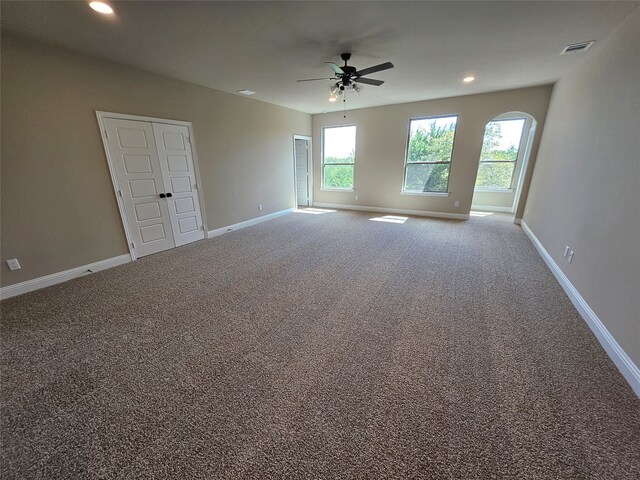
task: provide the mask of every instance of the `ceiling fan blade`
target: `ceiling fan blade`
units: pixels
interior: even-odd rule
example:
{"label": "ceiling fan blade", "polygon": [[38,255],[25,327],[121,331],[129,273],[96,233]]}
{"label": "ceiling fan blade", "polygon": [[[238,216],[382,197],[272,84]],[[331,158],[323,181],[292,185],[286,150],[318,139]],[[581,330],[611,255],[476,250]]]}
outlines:
{"label": "ceiling fan blade", "polygon": [[336,64],[332,62],[323,62],[327,64],[328,64],[331,69],[337,74],[344,74],[344,72],[342,68]]}
{"label": "ceiling fan blade", "polygon": [[388,62],[381,64],[367,68],[361,70],[356,72],[357,75],[362,76],[381,71],[389,69],[394,68],[394,66],[391,62]]}
{"label": "ceiling fan blade", "polygon": [[377,86],[383,85],[384,81],[372,79],[364,78],[358,78],[354,80],[357,83],[359,83]]}
{"label": "ceiling fan blade", "polygon": [[296,80],[296,82],[306,82],[311,81],[328,80],[335,80],[335,78],[331,78],[323,77],[323,78],[305,79],[300,80]]}

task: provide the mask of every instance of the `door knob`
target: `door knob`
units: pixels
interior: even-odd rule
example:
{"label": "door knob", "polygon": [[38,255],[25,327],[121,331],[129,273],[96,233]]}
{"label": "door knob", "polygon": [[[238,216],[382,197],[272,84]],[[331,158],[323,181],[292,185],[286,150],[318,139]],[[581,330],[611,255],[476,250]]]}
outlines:
{"label": "door knob", "polygon": [[168,198],[172,197],[172,193],[167,193],[166,196]]}
{"label": "door knob", "polygon": [[160,193],[159,196],[161,198],[165,198],[165,194],[164,193]]}

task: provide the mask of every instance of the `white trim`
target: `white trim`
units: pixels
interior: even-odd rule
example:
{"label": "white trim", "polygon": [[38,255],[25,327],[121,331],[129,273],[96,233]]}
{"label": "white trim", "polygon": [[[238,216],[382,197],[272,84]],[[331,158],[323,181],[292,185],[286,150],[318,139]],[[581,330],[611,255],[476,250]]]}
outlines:
{"label": "white trim", "polygon": [[448,192],[417,192],[405,191],[401,191],[400,193],[401,195],[420,196],[444,197],[449,197],[450,193]]}
{"label": "white trim", "polygon": [[313,180],[313,152],[312,137],[303,135],[293,134],[294,172],[294,187],[295,207],[298,207],[297,190],[296,154],[295,147],[295,140],[303,140],[308,142],[307,170],[308,176],[308,206],[313,206],[313,193],[314,189]]}
{"label": "white trim", "polygon": [[205,209],[204,196],[202,187],[203,183],[200,174],[196,149],[194,133],[192,123],[184,121],[117,113],[101,111],[95,111],[99,126],[102,141],[106,157],[122,223],[127,241],[127,245],[132,261],[137,259],[133,246],[133,240],[131,236],[126,217],[124,205],[122,197],[118,193],[120,189],[117,181],[117,177],[110,150],[103,120],[108,118],[138,121],[183,126],[187,127],[190,137],[189,141],[191,149],[197,188],[201,217],[203,224],[202,228],[206,231],[207,222]]}
{"label": "white trim", "polygon": [[[108,112],[96,111],[96,115],[105,154],[116,199],[121,220],[127,242],[127,247],[132,261],[136,261],[137,257],[132,246],[134,244],[126,218],[125,209],[122,197],[119,194],[120,188],[117,179],[117,175],[109,146],[106,131],[103,120],[106,118],[110,118]],[[119,118],[119,114],[114,114]]]}
{"label": "white trim", "polygon": [[[454,135],[450,159],[448,163],[449,169],[449,175],[447,178],[447,188],[446,197],[449,193],[451,169],[453,164],[454,153],[456,146],[457,123],[460,117],[460,113],[453,113],[451,114],[444,114],[428,116],[410,117],[408,121],[405,146],[405,152],[403,160],[403,168],[400,189],[401,195],[405,194],[410,195],[430,193],[434,193],[439,194],[444,192],[414,192],[405,190],[407,173],[409,148],[411,136],[411,125],[412,121],[427,120],[432,120],[440,118],[445,118],[456,117],[456,123],[454,129]],[[448,162],[432,162],[441,164]],[[430,162],[415,162],[418,163],[432,163]]]}
{"label": "white trim", "polygon": [[571,301],[592,331],[604,349],[636,394],[640,398],[640,370],[626,353],[573,285],[526,223],[525,221],[521,221],[521,226],[545,262],[560,284]]}
{"label": "white trim", "polygon": [[481,205],[471,205],[471,210],[485,211],[490,212],[500,212],[513,213],[512,211],[512,207],[489,206]]}
{"label": "white trim", "polygon": [[469,214],[463,214],[429,211],[404,209],[377,207],[341,204],[325,203],[315,202],[314,207],[351,210],[397,214],[402,214],[418,216],[453,219],[468,220],[469,218]]}
{"label": "white trim", "polygon": [[520,218],[514,218],[513,223],[516,225],[521,225],[522,221],[522,219]]}
{"label": "white trim", "polygon": [[0,288],[0,299],[4,299],[19,295],[43,288],[60,283],[91,273],[103,270],[127,263],[132,261],[131,255],[125,254],[119,256],[103,260],[78,267],[37,278]]}
{"label": "white trim", "polygon": [[510,194],[514,192],[514,189],[510,188],[502,188],[482,187],[474,187],[474,193],[501,193]]}
{"label": "white trim", "polygon": [[[320,158],[320,191],[327,191],[350,192],[355,192],[355,185],[356,175],[355,175],[357,155],[358,147],[357,149],[358,141],[357,143],[358,128],[355,123],[346,123],[348,124],[330,125],[322,126],[321,129]],[[325,130],[332,128],[341,128],[344,127],[356,127],[356,136],[354,148],[354,162],[352,163],[354,170],[353,181],[353,185],[351,189],[333,188],[329,187],[325,189],[324,182],[324,168],[325,164],[324,160],[325,142]],[[314,205],[312,201],[311,203],[312,207]]]}
{"label": "white trim", "polygon": [[[513,194],[512,204],[508,210],[490,210],[489,207],[482,207],[486,211],[505,211],[509,213],[515,213],[519,205],[522,189],[526,175],[536,129],[537,123],[536,119],[531,115],[525,112],[519,111],[514,111],[501,114],[489,120],[485,126],[492,122],[498,121],[524,119],[524,123],[512,180],[510,188],[474,187],[474,193],[489,193],[493,194],[498,193]],[[482,162],[478,160],[478,169]]]}
{"label": "white trim", "polygon": [[212,238],[229,232],[241,229],[247,227],[273,219],[290,213],[297,209],[294,208],[287,209],[251,219],[231,225],[208,231],[208,238]]}
{"label": "white trim", "polygon": [[528,135],[524,150],[518,178],[514,195],[512,208],[512,212],[516,212],[520,203],[521,195],[525,180],[533,146],[533,143],[536,132],[537,122],[533,116],[529,115],[530,118],[528,119],[529,125]]}
{"label": "white trim", "polygon": [[191,125],[191,122],[178,120],[168,119],[153,117],[118,113],[112,112],[100,111],[96,110],[96,114],[98,119],[105,118],[120,119],[138,121],[142,121],[156,123],[161,123],[174,125],[187,126]]}
{"label": "white trim", "polygon": [[[204,195],[202,178],[200,174],[199,164],[194,133],[192,122],[185,122],[188,129],[190,137],[190,143],[196,181],[196,188],[200,205],[200,211],[203,230],[206,232],[207,228],[207,221]],[[183,122],[173,122],[170,124],[178,125]]]}

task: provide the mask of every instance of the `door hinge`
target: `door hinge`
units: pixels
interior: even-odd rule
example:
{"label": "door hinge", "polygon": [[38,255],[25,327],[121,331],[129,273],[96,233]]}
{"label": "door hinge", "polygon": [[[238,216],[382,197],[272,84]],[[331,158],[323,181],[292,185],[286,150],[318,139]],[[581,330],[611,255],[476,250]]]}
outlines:
{"label": "door hinge", "polygon": [[118,195],[121,197],[123,197],[122,192],[119,188],[118,193]]}
{"label": "door hinge", "polygon": [[131,245],[132,249],[135,249],[135,242],[131,242]]}

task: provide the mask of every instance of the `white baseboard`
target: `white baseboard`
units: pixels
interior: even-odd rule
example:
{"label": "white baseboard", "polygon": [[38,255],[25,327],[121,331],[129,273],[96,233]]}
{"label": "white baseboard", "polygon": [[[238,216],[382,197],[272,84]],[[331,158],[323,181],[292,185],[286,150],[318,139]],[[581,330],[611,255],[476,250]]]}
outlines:
{"label": "white baseboard", "polygon": [[441,212],[417,210],[403,209],[390,208],[366,206],[341,204],[314,202],[313,207],[339,209],[374,212],[397,214],[401,214],[430,217],[465,220],[469,220],[469,214],[461,214]]}
{"label": "white baseboard", "polygon": [[212,238],[226,233],[240,229],[266,221],[271,220],[280,216],[293,212],[296,208],[290,208],[248,220],[224,227],[208,231],[208,238]]}
{"label": "white baseboard", "polygon": [[489,206],[481,205],[472,205],[471,210],[483,211],[492,212],[496,212],[513,213],[512,211],[512,207]]}
{"label": "white baseboard", "polygon": [[513,223],[516,225],[521,225],[522,221],[522,219],[520,218],[514,218]]}
{"label": "white baseboard", "polygon": [[552,272],[580,314],[586,322],[604,349],[635,392],[640,398],[640,370],[622,348],[570,281],[525,222],[521,220],[521,226],[532,242],[549,268]]}
{"label": "white baseboard", "polygon": [[0,299],[4,299],[19,295],[60,283],[88,274],[88,269],[93,273],[120,265],[131,261],[131,254],[126,254],[63,271],[0,288]]}
{"label": "white baseboard", "polygon": [[[130,253],[85,265],[34,279],[0,288],[0,299],[4,299],[19,295],[59,283],[60,283],[85,275],[90,269],[93,273],[123,264],[131,261]],[[210,238],[235,230],[266,221],[291,212],[295,210],[293,207],[285,210],[280,211],[214,230],[208,231],[208,238]]]}

